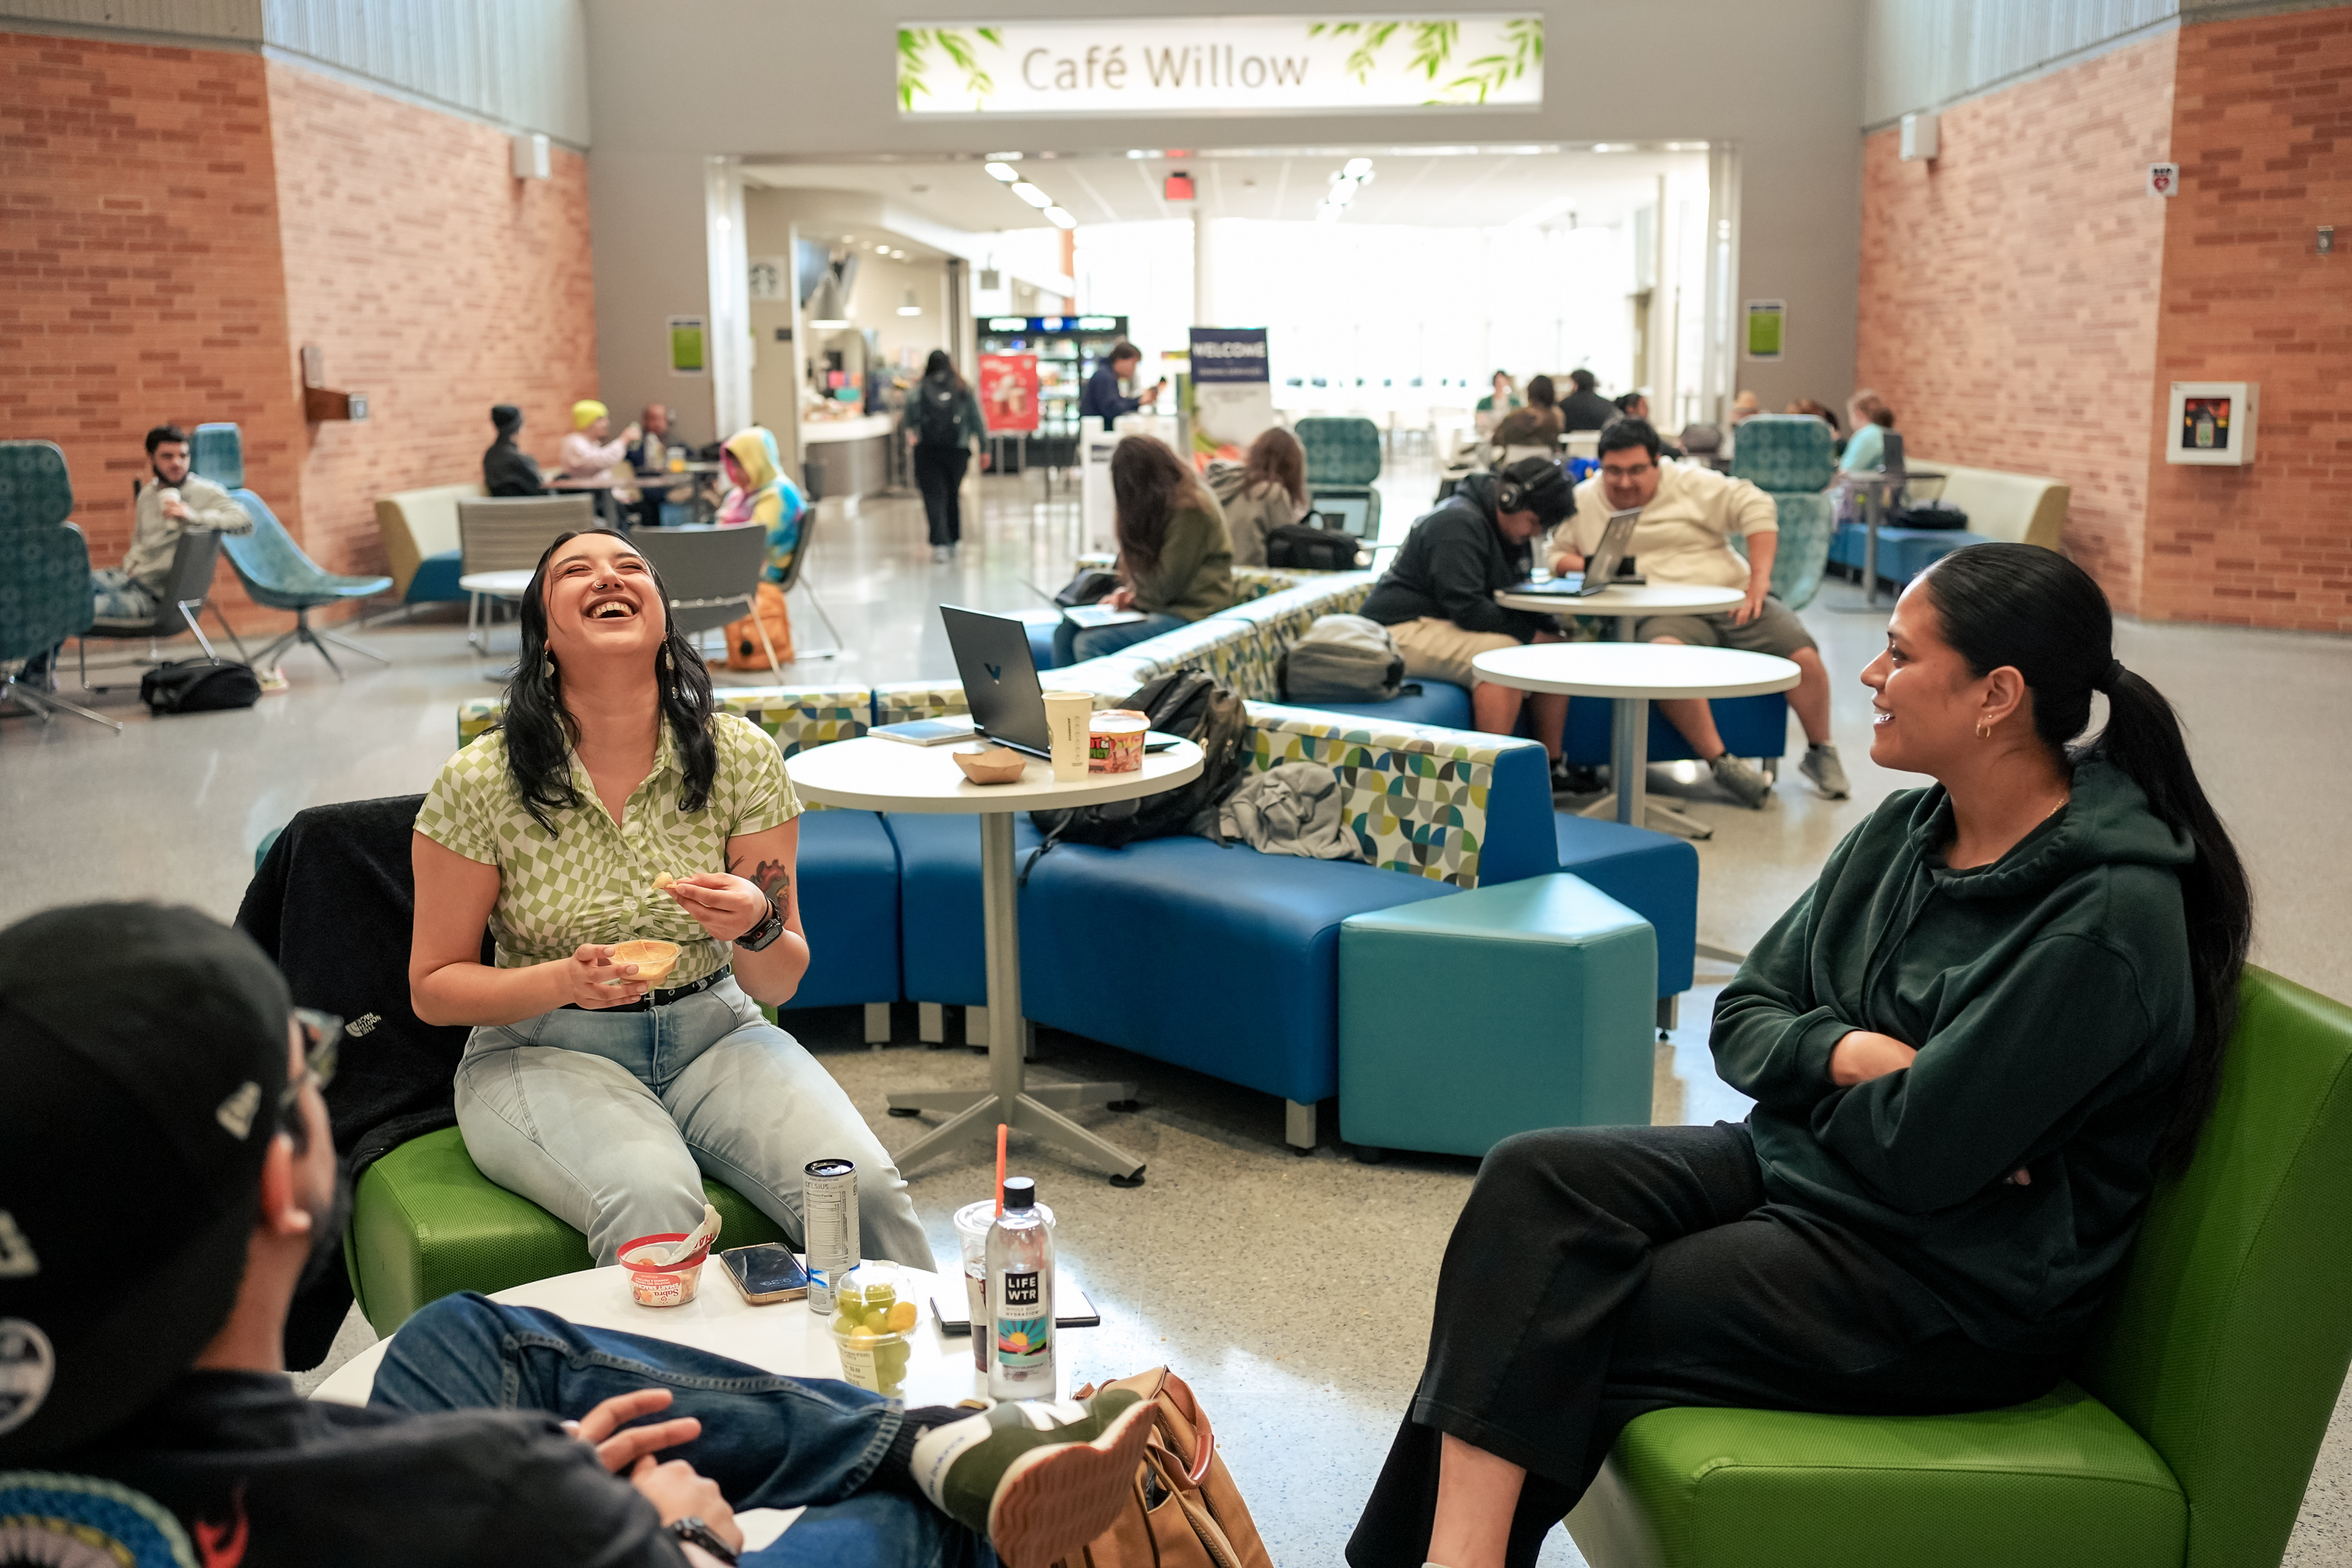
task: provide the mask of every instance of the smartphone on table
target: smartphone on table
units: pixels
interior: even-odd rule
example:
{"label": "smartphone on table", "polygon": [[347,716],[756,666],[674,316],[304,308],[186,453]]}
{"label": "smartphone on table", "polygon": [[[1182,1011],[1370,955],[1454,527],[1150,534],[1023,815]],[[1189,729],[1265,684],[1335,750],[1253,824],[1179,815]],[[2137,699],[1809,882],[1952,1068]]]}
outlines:
{"label": "smartphone on table", "polygon": [[790,1247],[781,1243],[768,1243],[721,1251],[718,1258],[748,1302],[756,1305],[806,1298],[810,1285],[810,1276]]}

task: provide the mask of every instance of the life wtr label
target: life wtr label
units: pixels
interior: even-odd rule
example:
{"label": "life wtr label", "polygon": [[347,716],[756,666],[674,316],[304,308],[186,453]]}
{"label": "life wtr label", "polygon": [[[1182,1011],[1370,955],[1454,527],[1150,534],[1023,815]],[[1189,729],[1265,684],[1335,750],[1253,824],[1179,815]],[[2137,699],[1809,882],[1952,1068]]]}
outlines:
{"label": "life wtr label", "polygon": [[996,1355],[999,1366],[1008,1372],[1040,1366],[1051,1352],[1051,1319],[1043,1310],[1040,1275],[1036,1271],[1007,1272],[1003,1275],[1003,1299],[997,1310]]}

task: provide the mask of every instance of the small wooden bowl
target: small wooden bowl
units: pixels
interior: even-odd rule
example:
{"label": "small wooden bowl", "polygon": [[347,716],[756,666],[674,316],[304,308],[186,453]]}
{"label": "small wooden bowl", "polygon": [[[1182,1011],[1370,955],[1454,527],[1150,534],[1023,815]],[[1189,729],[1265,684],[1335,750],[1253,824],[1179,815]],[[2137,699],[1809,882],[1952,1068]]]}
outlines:
{"label": "small wooden bowl", "polygon": [[682,950],[679,944],[656,940],[638,940],[614,944],[612,960],[615,965],[633,964],[638,966],[635,980],[656,986],[671,973]]}
{"label": "small wooden bowl", "polygon": [[957,764],[971,781],[979,784],[995,784],[1017,782],[1024,773],[1028,760],[1021,753],[1001,745],[981,748],[960,748],[951,753]]}

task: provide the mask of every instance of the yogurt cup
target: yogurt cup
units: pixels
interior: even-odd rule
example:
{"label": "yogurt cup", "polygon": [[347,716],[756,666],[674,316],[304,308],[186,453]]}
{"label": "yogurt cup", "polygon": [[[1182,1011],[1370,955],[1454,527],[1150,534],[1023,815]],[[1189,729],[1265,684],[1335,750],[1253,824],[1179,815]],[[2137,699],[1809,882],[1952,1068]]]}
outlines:
{"label": "yogurt cup", "polygon": [[627,1270],[633,1298],[638,1305],[650,1308],[669,1308],[691,1303],[697,1297],[702,1266],[709,1254],[709,1241],[684,1261],[668,1267],[640,1266],[632,1261],[641,1251],[680,1242],[688,1233],[677,1232],[646,1236],[627,1242],[619,1250],[618,1258]]}
{"label": "yogurt cup", "polygon": [[1144,738],[1150,723],[1146,714],[1137,710],[1112,709],[1095,712],[1090,719],[1088,770],[1090,773],[1115,773],[1137,772],[1142,768]]}

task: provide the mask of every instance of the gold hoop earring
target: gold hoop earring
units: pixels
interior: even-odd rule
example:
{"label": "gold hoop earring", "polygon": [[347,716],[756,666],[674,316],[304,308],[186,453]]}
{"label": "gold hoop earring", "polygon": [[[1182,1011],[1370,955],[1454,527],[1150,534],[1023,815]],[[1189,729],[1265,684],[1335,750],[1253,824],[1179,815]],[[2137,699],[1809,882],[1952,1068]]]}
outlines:
{"label": "gold hoop earring", "polygon": [[1991,725],[1990,721],[1980,720],[1976,727],[1976,736],[1980,740],[1990,740],[1991,732]]}

